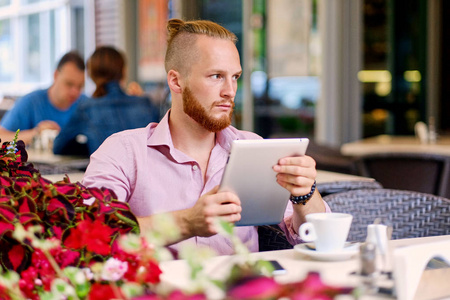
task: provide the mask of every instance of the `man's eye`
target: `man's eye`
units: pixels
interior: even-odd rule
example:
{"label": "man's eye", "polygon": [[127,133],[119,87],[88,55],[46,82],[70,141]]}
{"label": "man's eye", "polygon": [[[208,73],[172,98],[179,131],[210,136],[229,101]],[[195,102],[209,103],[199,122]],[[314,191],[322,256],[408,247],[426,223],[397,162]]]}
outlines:
{"label": "man's eye", "polygon": [[237,80],[240,78],[240,75],[237,75],[233,76],[234,79]]}
{"label": "man's eye", "polygon": [[212,78],[215,79],[220,79],[221,77],[221,75],[217,74],[212,75]]}

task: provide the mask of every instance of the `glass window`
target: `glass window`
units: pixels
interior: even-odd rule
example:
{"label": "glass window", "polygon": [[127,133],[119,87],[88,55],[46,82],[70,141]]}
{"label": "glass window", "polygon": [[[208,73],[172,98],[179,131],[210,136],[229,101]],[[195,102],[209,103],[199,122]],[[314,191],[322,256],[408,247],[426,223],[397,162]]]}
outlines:
{"label": "glass window", "polygon": [[21,0],[10,1],[0,0],[0,6],[13,3],[2,15],[0,22],[0,89],[4,95],[15,97],[20,96],[34,89],[47,87],[51,84],[53,71],[59,58],[66,52],[72,49],[71,45],[78,46],[78,44],[72,42],[72,30],[80,28],[70,26],[69,22],[72,21],[70,12],[71,6],[70,1],[60,0],[55,1]]}
{"label": "glass window", "polygon": [[13,52],[11,47],[12,43],[11,31],[10,20],[0,20],[0,57],[2,58],[0,61],[0,81],[11,81],[13,77]]}
{"label": "glass window", "polygon": [[39,22],[40,18],[39,14],[33,14],[26,17],[26,27],[28,32],[27,39],[27,44],[25,54],[25,72],[24,76],[25,81],[30,82],[39,81],[40,77],[40,26]]}
{"label": "glass window", "polygon": [[11,4],[11,0],[0,0],[0,7],[3,6],[7,6]]}
{"label": "glass window", "polygon": [[22,4],[30,4],[42,2],[54,1],[56,0],[22,0]]}
{"label": "glass window", "polygon": [[401,135],[409,135],[414,134],[414,124],[419,121],[427,121],[425,96],[426,92],[426,61],[427,39],[426,28],[427,20],[426,15],[425,2],[418,0],[410,0],[408,7],[399,2],[384,0],[364,0],[364,50],[363,65],[364,69],[357,75],[363,86],[363,136],[368,137],[382,134]]}

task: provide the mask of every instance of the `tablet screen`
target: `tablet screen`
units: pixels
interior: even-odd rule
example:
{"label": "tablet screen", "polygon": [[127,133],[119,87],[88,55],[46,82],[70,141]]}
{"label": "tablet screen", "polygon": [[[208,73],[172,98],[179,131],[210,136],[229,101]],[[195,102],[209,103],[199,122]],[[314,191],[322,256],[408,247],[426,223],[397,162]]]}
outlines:
{"label": "tablet screen", "polygon": [[271,168],[283,157],[304,155],[309,141],[307,138],[301,138],[292,139],[287,139],[236,140],[232,143],[230,155],[223,175],[219,191],[231,191],[237,194],[241,201],[242,210],[241,215],[241,220],[235,223],[236,226],[254,226],[258,225],[277,224],[282,221],[289,198],[289,192],[280,186],[276,181],[276,172]]}

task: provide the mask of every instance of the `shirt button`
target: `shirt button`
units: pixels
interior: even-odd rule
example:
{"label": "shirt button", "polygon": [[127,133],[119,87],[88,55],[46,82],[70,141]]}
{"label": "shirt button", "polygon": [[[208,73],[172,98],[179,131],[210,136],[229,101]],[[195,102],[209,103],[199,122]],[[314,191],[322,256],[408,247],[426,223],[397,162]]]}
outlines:
{"label": "shirt button", "polygon": [[194,171],[198,170],[198,166],[197,165],[193,165],[192,168]]}

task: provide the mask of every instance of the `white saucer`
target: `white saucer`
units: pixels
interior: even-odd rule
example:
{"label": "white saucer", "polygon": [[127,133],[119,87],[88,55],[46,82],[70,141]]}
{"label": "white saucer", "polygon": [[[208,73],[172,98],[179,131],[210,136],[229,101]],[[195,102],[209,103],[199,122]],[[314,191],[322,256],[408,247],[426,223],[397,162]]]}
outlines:
{"label": "white saucer", "polygon": [[354,243],[346,245],[342,250],[335,252],[318,252],[312,247],[304,243],[302,244],[298,244],[293,247],[298,252],[308,256],[316,260],[325,261],[337,261],[346,260],[351,258],[359,253],[359,243]]}

